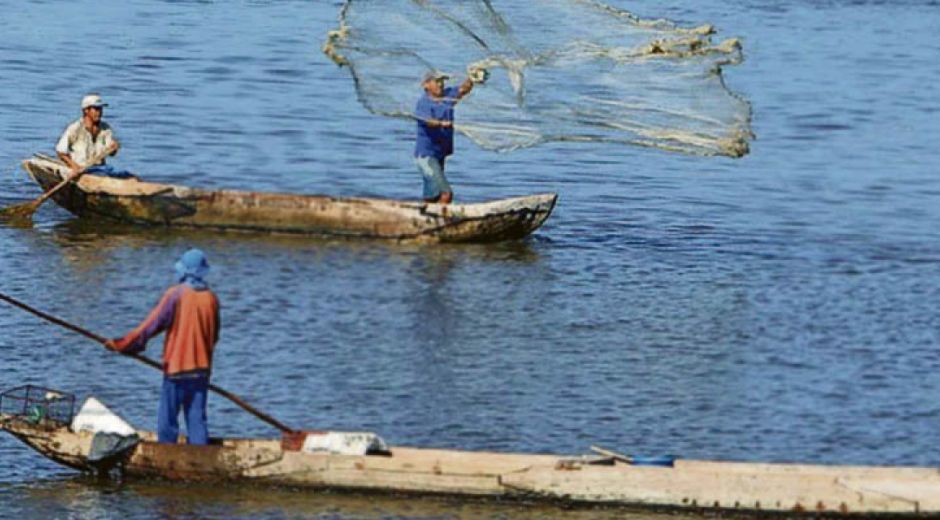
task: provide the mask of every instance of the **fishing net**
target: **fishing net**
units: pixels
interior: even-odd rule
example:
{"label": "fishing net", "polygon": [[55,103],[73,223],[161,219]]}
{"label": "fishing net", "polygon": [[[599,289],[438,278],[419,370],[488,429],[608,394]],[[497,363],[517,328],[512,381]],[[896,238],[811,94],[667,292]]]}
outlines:
{"label": "fishing net", "polygon": [[461,82],[470,66],[483,66],[490,72],[489,80],[460,102],[455,129],[487,150],[507,151],[551,141],[574,141],[626,143],[694,154],[745,156],[751,138],[749,102],[727,89],[722,77],[722,66],[738,64],[742,59],[741,46],[736,38],[714,43],[712,26],[684,28],[665,20],[643,20],[628,12],[591,0],[538,0],[514,3],[498,10],[487,0],[347,0],[340,12],[340,28],[330,32],[323,50],[337,63],[349,68],[361,103],[373,114],[410,119],[421,91],[420,78],[429,69],[442,70]]}

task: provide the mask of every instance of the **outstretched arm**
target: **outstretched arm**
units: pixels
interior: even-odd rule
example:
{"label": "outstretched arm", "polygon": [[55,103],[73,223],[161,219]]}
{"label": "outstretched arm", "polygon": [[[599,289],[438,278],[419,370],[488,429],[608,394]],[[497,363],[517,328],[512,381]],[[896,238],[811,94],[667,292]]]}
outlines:
{"label": "outstretched arm", "polygon": [[180,293],[177,289],[166,292],[144,321],[128,334],[122,338],[109,341],[107,346],[114,350],[128,354],[142,352],[150,338],[157,335],[167,329],[173,322]]}
{"label": "outstretched arm", "polygon": [[[429,105],[423,101],[419,101],[414,112],[413,116],[420,126],[421,125],[427,128],[446,128],[454,126],[451,121],[440,120],[432,117],[432,112]],[[451,88],[451,95],[456,97],[457,93],[453,92],[453,88]]]}
{"label": "outstretched arm", "polygon": [[70,153],[57,152],[58,157],[68,166],[74,177],[82,170],[82,167],[75,162],[71,157]]}
{"label": "outstretched arm", "polygon": [[459,100],[461,99],[472,91],[475,84],[475,82],[468,76],[460,86],[459,86],[456,98]]}
{"label": "outstretched arm", "polygon": [[453,121],[441,120],[430,118],[425,119],[420,117],[419,115],[415,115],[414,117],[418,122],[423,124],[429,128],[446,128],[453,127]]}
{"label": "outstretched arm", "polygon": [[487,69],[472,64],[467,71],[467,77],[459,87],[457,95],[458,101],[471,92],[476,84],[482,84],[486,82],[489,77],[489,73]]}

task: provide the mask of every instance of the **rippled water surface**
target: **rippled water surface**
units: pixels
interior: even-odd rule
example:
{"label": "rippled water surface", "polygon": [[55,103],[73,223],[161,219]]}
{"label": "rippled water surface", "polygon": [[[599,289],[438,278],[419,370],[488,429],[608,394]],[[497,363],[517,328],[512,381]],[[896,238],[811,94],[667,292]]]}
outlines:
{"label": "rippled water surface", "polygon": [[[630,453],[725,459],[939,466],[937,440],[940,429],[940,212],[937,164],[940,139],[940,4],[933,2],[708,1],[616,3],[645,16],[670,18],[691,26],[709,22],[744,41],[747,62],[727,72],[726,82],[755,105],[753,153],[741,160],[689,157],[627,147],[555,144],[503,155],[478,150],[462,139],[450,175],[459,199],[478,200],[542,191],[559,191],[560,204],[547,225],[528,241],[484,246],[418,246],[138,228],[82,222],[51,204],[38,211],[33,228],[0,227],[0,290],[108,337],[123,334],[144,317],[171,279],[174,258],[191,245],[205,249],[214,267],[211,281],[223,304],[223,328],[214,381],[294,427],[376,431],[392,444],[533,452],[582,453],[593,443]],[[99,90],[112,105],[105,113],[125,145],[116,163],[154,180],[207,187],[415,198],[421,186],[411,163],[412,127],[369,115],[356,101],[347,73],[318,51],[324,33],[335,26],[338,2],[184,2],[133,0],[105,7],[91,1],[0,1],[0,205],[21,202],[39,193],[17,164],[36,150],[48,153],[86,91]],[[146,483],[105,484],[89,481],[41,459],[8,435],[0,438],[0,517],[33,517],[606,518],[616,514],[240,489],[225,490]],[[10,307],[0,307],[0,388],[31,382],[100,398],[139,427],[153,428],[160,375]],[[218,397],[210,399],[210,427],[215,435],[275,435],[271,429]]]}

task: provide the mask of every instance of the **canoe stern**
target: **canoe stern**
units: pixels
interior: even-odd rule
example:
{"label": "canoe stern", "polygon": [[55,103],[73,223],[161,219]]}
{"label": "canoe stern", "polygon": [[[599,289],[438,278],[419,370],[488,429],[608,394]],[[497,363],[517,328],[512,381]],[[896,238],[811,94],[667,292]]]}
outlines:
{"label": "canoe stern", "polygon": [[0,418],[0,429],[7,432],[48,459],[65,466],[82,471],[90,471],[94,469],[93,465],[89,463],[87,456],[91,449],[93,434],[89,432],[73,433],[58,423],[45,418],[35,423],[17,416],[2,414]]}

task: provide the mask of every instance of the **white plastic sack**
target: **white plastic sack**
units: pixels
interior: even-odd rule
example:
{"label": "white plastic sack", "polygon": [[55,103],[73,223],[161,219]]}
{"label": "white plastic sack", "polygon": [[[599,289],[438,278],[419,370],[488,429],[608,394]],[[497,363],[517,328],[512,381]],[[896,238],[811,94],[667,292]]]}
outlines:
{"label": "white plastic sack", "polygon": [[74,418],[72,422],[71,428],[73,432],[87,431],[99,433],[111,433],[123,436],[128,436],[136,434],[136,430],[132,426],[93,397],[89,397],[82,406],[79,412]]}
{"label": "white plastic sack", "polygon": [[374,433],[364,432],[308,432],[303,443],[302,451],[306,453],[324,453],[348,455],[364,455],[368,452],[387,452],[388,448],[384,440]]}

